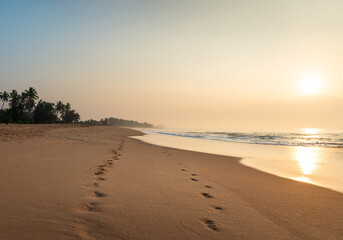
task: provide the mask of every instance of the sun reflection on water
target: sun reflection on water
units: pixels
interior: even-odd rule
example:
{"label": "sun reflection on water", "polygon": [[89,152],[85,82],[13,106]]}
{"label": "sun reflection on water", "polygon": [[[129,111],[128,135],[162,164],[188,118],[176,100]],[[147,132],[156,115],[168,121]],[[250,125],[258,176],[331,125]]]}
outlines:
{"label": "sun reflection on water", "polygon": [[317,134],[321,132],[322,130],[323,129],[315,128],[303,128],[299,130],[302,130],[300,131],[306,134]]}
{"label": "sun reflection on water", "polygon": [[293,152],[294,158],[297,162],[299,167],[299,172],[302,176],[295,178],[295,180],[306,182],[311,182],[310,178],[309,177],[314,171],[318,169],[318,164],[320,160],[320,157],[319,159],[321,149],[320,148],[308,147],[296,147]]}
{"label": "sun reflection on water", "polygon": [[297,177],[293,179],[295,180],[303,182],[312,183],[312,181],[308,178],[304,176],[300,177]]}

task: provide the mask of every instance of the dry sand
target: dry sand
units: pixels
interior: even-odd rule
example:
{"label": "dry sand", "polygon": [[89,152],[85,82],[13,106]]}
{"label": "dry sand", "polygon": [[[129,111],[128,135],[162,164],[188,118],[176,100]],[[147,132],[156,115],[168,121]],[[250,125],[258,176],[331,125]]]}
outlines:
{"label": "dry sand", "polygon": [[142,134],[134,130],[112,127],[72,127],[64,128],[63,125],[28,126],[0,125],[0,210],[0,239],[101,239],[235,239],[343,239],[343,194],[323,188],[278,177],[241,165],[237,158],[186,151],[151,145],[127,137]]}

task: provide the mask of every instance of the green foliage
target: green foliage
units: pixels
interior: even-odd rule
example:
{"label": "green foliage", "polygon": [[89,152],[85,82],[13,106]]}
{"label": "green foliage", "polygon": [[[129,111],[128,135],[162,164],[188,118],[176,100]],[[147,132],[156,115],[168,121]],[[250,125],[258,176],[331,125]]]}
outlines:
{"label": "green foliage", "polygon": [[59,114],[59,121],[60,119],[60,122],[63,117],[65,110],[65,105],[62,103],[64,102],[58,101],[55,106],[55,111],[57,114],[58,116]]}
{"label": "green foliage", "polygon": [[[26,123],[30,124],[35,123],[45,123],[64,122],[69,123],[74,122],[78,122],[80,119],[80,115],[76,111],[71,109],[71,106],[68,102],[65,106],[61,101],[57,102],[56,107],[54,103],[44,102],[46,101],[40,100],[37,105],[37,102],[39,98],[37,92],[34,88],[31,87],[27,90],[26,90],[20,94],[15,90],[9,93],[5,91],[0,93],[0,99],[2,103],[0,111],[0,123],[19,123],[21,124]],[[8,109],[2,109],[8,101]]]}
{"label": "green foliage", "polygon": [[0,110],[0,122],[3,123],[11,123],[13,122],[12,119],[11,115],[9,110]]}
{"label": "green foliage", "polygon": [[31,113],[35,106],[36,102],[39,98],[37,92],[34,88],[30,87],[30,88],[22,93],[22,96],[24,107],[28,112],[29,113]]}
{"label": "green foliage", "polygon": [[116,126],[131,127],[150,128],[154,127],[153,126],[153,125],[146,122],[142,123],[135,121],[131,120],[121,119],[112,117],[110,118],[101,119],[99,122],[91,119],[84,122],[87,124],[94,125],[107,125]]}
{"label": "green foliage", "polygon": [[69,110],[67,111],[66,111],[63,117],[63,121],[66,123],[77,123],[80,119],[80,115],[74,110]]}
{"label": "green foliage", "polygon": [[108,122],[109,125],[119,126],[134,127],[140,127],[149,128],[153,127],[153,125],[146,122],[142,123],[136,121],[130,120],[128,120],[116,118],[110,117],[112,118],[107,119],[106,117],[105,121]]}
{"label": "green foliage", "polygon": [[26,115],[24,119],[23,118],[23,123],[28,124],[34,124],[35,122],[33,117]]}
{"label": "green foliage", "polygon": [[60,120],[65,123],[75,123],[79,122],[80,118],[80,116],[76,111],[71,109],[71,107],[70,103],[64,104],[60,101],[56,104],[55,108],[55,112],[59,115],[59,120]]}
{"label": "green foliage", "polygon": [[37,105],[33,113],[35,123],[53,123],[57,121],[57,116],[55,113],[54,103],[51,103],[40,100]]}
{"label": "green foliage", "polygon": [[22,122],[25,117],[23,101],[22,102],[22,97],[16,90],[12,90],[12,91],[10,94],[10,102],[9,100],[11,119],[12,117],[13,122]]}
{"label": "green foliage", "polygon": [[3,109],[5,103],[9,101],[9,99],[10,95],[5,91],[4,92],[0,92],[0,100],[2,101],[2,105],[1,110]]}

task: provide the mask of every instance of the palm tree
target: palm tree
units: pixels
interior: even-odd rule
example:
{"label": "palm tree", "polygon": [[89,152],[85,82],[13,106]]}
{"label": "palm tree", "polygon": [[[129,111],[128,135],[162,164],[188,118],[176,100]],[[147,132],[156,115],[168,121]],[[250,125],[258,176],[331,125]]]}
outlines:
{"label": "palm tree", "polygon": [[19,105],[21,98],[19,94],[18,96],[18,92],[16,90],[12,90],[12,92],[10,94],[10,107],[13,108],[14,108]]}
{"label": "palm tree", "polygon": [[3,103],[2,104],[1,111],[3,108],[5,103],[9,101],[9,95],[5,90],[4,92],[0,92],[0,99],[1,99]]}
{"label": "palm tree", "polygon": [[58,101],[55,106],[55,111],[56,113],[60,113],[60,117],[62,120],[65,110],[65,105],[62,103],[64,102]]}
{"label": "palm tree", "polygon": [[71,106],[70,103],[68,103],[64,105],[64,110],[62,115],[61,116],[61,120],[62,118],[63,122],[67,122],[68,121],[67,119],[71,110]]}
{"label": "palm tree", "polygon": [[25,103],[25,107],[27,111],[31,114],[34,107],[36,103],[36,99],[37,101],[39,98],[37,92],[34,88],[30,87],[29,89],[25,91],[22,95],[23,100]]}
{"label": "palm tree", "polygon": [[71,110],[71,106],[70,103],[67,103],[65,106],[65,112],[67,112]]}
{"label": "palm tree", "polygon": [[23,117],[24,108],[23,101],[21,96],[16,90],[12,90],[12,91],[10,94],[10,99],[9,103],[11,116],[13,121],[16,122],[21,121]]}

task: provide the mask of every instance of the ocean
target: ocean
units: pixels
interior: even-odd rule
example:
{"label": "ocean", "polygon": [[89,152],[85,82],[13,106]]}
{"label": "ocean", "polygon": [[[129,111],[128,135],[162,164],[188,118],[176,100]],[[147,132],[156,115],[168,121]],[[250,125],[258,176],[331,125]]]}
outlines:
{"label": "ocean", "polygon": [[158,145],[188,150],[238,157],[242,158],[241,163],[248,166],[273,174],[283,177],[318,185],[338,191],[343,192],[343,131],[318,129],[311,129],[310,128],[287,131],[225,131],[177,129],[138,129],[147,134],[136,138],[146,142]]}

